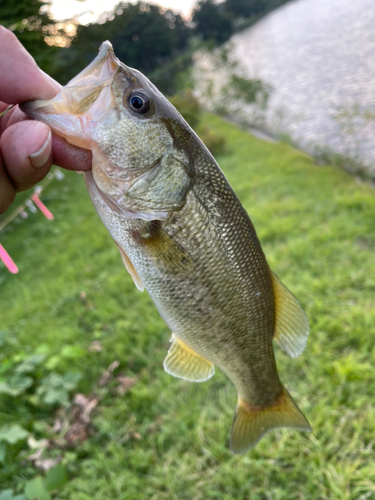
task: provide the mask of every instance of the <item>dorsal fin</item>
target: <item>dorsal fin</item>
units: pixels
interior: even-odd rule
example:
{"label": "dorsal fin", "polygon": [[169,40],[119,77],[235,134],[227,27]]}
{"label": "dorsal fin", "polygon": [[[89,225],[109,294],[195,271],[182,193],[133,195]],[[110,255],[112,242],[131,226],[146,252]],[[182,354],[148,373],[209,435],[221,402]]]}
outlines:
{"label": "dorsal fin", "polygon": [[309,325],[307,317],[305,313],[292,293],[284,286],[276,275],[272,272],[272,277],[275,300],[275,325],[274,338],[287,354],[293,357],[297,357],[304,349],[306,345],[309,332]]}
{"label": "dorsal fin", "polygon": [[134,267],[129,258],[123,249],[118,245],[117,245],[119,249],[121,255],[125,266],[127,270],[131,276],[135,285],[137,289],[143,292],[145,287],[142,281]]}
{"label": "dorsal fin", "polygon": [[176,377],[195,382],[202,382],[207,380],[213,376],[215,372],[214,365],[209,361],[194,351],[189,347],[174,334],[172,334],[172,344],[164,361],[163,365],[166,372]]}

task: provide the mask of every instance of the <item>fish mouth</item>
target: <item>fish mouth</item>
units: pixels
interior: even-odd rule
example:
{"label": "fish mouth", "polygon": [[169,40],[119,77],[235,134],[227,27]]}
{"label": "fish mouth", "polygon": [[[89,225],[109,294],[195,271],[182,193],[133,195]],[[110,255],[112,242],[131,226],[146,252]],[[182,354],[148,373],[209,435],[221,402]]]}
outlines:
{"label": "fish mouth", "polygon": [[42,121],[49,125],[54,132],[64,137],[71,143],[91,150],[88,132],[91,123],[103,118],[104,114],[114,107],[114,98],[111,91],[111,85],[120,68],[121,62],[114,56],[113,47],[109,41],[104,41],[100,47],[97,57],[82,71],[65,86],[60,91],[52,100],[39,100],[27,102],[20,105],[21,110],[31,118]]}

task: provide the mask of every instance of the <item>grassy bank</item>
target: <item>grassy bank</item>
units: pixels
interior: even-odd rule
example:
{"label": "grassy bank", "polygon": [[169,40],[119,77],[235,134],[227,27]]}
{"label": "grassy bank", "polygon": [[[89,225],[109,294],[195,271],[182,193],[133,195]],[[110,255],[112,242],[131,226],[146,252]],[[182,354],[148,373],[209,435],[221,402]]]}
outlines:
{"label": "grassy bank", "polygon": [[[253,451],[243,456],[232,456],[227,447],[236,399],[235,389],[219,369],[212,380],[199,385],[172,378],[161,369],[170,334],[147,294],[138,292],[124,269],[119,253],[88,200],[82,177],[71,173],[62,184],[54,183],[42,197],[56,218],[50,223],[41,214],[13,224],[1,234],[1,242],[19,265],[20,273],[15,277],[0,266],[0,361],[0,393],[0,482],[0,491],[9,489],[30,499],[34,490],[42,491],[40,498],[95,500],[178,500],[235,499],[262,500],[333,499],[341,500],[375,498],[375,346],[375,259],[375,189],[336,169],[316,166],[308,157],[285,144],[265,143],[214,116],[205,116],[205,123],[228,138],[228,153],[217,159],[255,224],[270,265],[301,302],[309,318],[312,332],[305,353],[292,361],[275,345],[280,376],[313,426],[311,435],[281,429],[268,434]],[[35,465],[46,468],[45,458],[63,460],[48,473],[36,470]],[[82,415],[82,398],[73,398],[78,392],[90,397],[86,404],[86,420]],[[26,457],[44,446],[40,461]],[[7,426],[8,438],[1,438],[2,426]],[[61,410],[56,401],[66,402]]]}

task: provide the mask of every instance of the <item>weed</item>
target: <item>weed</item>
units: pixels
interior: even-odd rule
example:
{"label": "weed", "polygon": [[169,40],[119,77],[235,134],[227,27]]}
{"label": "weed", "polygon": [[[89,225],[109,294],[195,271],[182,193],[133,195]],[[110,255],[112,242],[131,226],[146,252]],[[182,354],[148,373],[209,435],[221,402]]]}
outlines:
{"label": "weed", "polygon": [[[85,500],[144,500],[268,499],[277,500],[318,499],[357,500],[375,496],[375,413],[373,401],[375,394],[375,320],[374,297],[375,204],[374,189],[333,166],[318,168],[311,158],[285,144],[263,142],[212,115],[204,115],[202,125],[226,137],[228,148],[219,162],[253,221],[272,269],[298,298],[310,319],[311,333],[305,352],[295,360],[289,358],[275,346],[280,377],[312,424],[313,433],[305,434],[290,430],[271,431],[252,451],[242,456],[232,456],[227,445],[236,401],[235,388],[220,370],[207,383],[195,384],[171,377],[161,369],[170,334],[147,294],[138,292],[123,267],[118,250],[97,217],[80,176],[69,172],[64,183],[53,185],[45,195],[56,220],[47,223],[41,213],[6,228],[1,241],[19,265],[20,273],[12,276],[0,267],[1,345],[0,381],[8,387],[0,396],[0,425],[5,456],[0,472],[0,500],[42,498]],[[48,391],[64,388],[64,376],[70,371],[81,374],[81,380],[70,381],[59,404],[47,397]],[[94,406],[83,428],[84,406]]]}

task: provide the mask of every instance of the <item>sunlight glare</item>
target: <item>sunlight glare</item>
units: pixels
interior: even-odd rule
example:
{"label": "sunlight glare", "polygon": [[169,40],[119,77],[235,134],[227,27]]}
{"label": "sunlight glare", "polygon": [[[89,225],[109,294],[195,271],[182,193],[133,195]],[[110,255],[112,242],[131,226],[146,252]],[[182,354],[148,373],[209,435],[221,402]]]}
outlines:
{"label": "sunlight glare", "polygon": [[[119,0],[86,0],[82,1],[76,0],[52,0],[51,3],[50,11],[53,17],[58,20],[72,19],[74,17],[79,23],[84,25],[95,22],[99,19],[100,15],[106,12],[112,11],[115,5],[119,3]],[[183,16],[187,18],[191,15],[192,9],[197,0],[161,0],[155,1],[151,0],[152,3],[158,4],[165,8],[170,8],[175,11],[180,11]]]}

